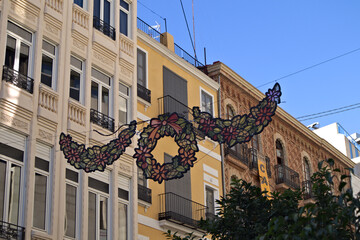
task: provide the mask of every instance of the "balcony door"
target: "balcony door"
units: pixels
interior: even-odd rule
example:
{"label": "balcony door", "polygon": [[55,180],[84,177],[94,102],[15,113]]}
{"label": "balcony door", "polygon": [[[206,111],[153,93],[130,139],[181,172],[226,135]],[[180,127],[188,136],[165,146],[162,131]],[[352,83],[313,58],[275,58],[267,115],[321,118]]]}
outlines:
{"label": "balcony door", "polygon": [[169,113],[176,112],[181,116],[188,118],[188,113],[189,111],[188,106],[188,102],[187,97],[188,99],[187,86],[187,81],[171,71],[164,66],[163,69],[163,87],[164,95],[163,101],[164,113],[169,112]]}
{"label": "balcony door", "polygon": [[94,0],[94,8],[93,12],[94,16],[103,21],[107,24],[110,25],[111,17],[111,2],[108,0]]}

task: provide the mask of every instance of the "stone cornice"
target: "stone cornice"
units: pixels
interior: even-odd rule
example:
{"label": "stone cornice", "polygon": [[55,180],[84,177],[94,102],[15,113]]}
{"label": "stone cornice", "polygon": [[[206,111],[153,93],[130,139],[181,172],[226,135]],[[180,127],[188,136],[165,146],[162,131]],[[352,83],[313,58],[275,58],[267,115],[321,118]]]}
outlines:
{"label": "stone cornice", "polygon": [[159,53],[160,53],[165,57],[176,63],[176,64],[180,66],[185,70],[199,79],[205,84],[214,89],[214,90],[218,90],[220,86],[219,84],[199,70],[189,63],[184,60],[166,47],[149,36],[140,30],[137,31],[138,35],[138,39],[145,43],[146,44],[151,47]]}
{"label": "stone cornice", "polygon": [[[287,123],[295,130],[301,133],[305,137],[309,139],[321,147],[324,147],[326,150],[345,164],[350,167],[354,167],[355,163],[329,143],[325,140],[309,129],[295,118],[288,113],[279,106],[276,111],[276,115],[283,121]],[[215,76],[219,74],[223,75],[228,78],[234,83],[249,93],[257,100],[263,99],[265,95],[235,72],[223,63],[221,62],[217,62],[207,68],[210,76]]]}

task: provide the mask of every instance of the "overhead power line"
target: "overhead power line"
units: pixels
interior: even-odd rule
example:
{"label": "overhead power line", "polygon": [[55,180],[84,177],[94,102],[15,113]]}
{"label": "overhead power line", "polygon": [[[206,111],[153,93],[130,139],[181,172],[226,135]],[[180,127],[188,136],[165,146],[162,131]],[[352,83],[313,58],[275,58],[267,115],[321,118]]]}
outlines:
{"label": "overhead power line", "polygon": [[165,18],[160,15],[153,10],[148,7],[141,2],[139,0],[138,3],[139,3],[144,7],[150,11],[154,14],[161,18],[161,19],[165,20]]}
{"label": "overhead power line", "polygon": [[342,107],[329,110],[317,113],[306,115],[298,117],[296,118],[298,119],[305,118],[317,115],[321,115],[322,114],[331,112],[339,110],[345,110],[345,108],[347,108],[360,105],[360,103],[354,103],[356,104],[347,105],[349,106],[344,106]]}
{"label": "overhead power line", "polygon": [[328,113],[329,114],[318,115],[316,116],[303,119],[299,120],[302,121],[304,121],[318,118],[327,116],[343,112],[349,111],[355,109],[360,108],[360,105],[352,108],[350,108],[334,112]]}
{"label": "overhead power line", "polygon": [[313,68],[326,63],[334,60],[345,56],[351,54],[360,50],[360,48],[358,48],[353,50],[337,56],[326,60],[310,66],[297,71],[284,76],[271,81],[265,83],[256,87],[257,88],[259,88],[269,84],[272,83],[276,82],[283,79],[294,75],[302,72]]}

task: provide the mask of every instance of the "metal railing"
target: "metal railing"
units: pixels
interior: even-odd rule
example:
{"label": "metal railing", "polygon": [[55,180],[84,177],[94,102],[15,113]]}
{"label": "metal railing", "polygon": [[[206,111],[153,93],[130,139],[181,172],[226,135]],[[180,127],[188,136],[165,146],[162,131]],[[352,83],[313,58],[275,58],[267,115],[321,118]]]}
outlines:
{"label": "metal railing", "polygon": [[162,36],[162,34],[145,22],[139,18],[137,18],[137,28],[139,29],[148,35],[152,38],[160,42],[160,40]]}
{"label": "metal railing", "polygon": [[116,36],[116,33],[115,28],[110,25],[99,18],[95,16],[93,18],[93,27],[98,30],[100,31],[107,36],[108,36],[112,39],[115,40]]}
{"label": "metal railing", "polygon": [[2,221],[0,221],[0,239],[5,239],[12,240],[16,239],[17,240],[21,240],[25,239],[25,228],[20,226]]}
{"label": "metal railing", "polygon": [[137,84],[137,91],[138,97],[139,97],[148,102],[151,103],[151,91],[145,87],[139,84]]}
{"label": "metal railing", "polygon": [[236,146],[232,148],[226,147],[225,150],[225,154],[226,156],[229,155],[237,159],[246,165],[250,164],[249,163],[249,150],[246,144],[237,144],[239,145],[234,145]]}
{"label": "metal railing", "polygon": [[195,58],[192,56],[178,45],[175,43],[174,42],[174,47],[175,53],[186,61],[193,65],[193,66],[198,67],[204,67],[204,65]]}
{"label": "metal railing", "polygon": [[33,79],[18,72],[19,71],[14,70],[9,67],[4,65],[3,67],[3,71],[2,78],[4,81],[9,82],[18,87],[23,89],[32,94],[33,93],[33,89],[34,81]]}
{"label": "metal railing", "polygon": [[167,220],[178,224],[185,225],[191,228],[199,228],[199,222],[201,219],[205,219],[206,215],[206,211],[207,207],[203,205],[185,198],[176,194],[170,192],[168,193],[160,194],[160,207],[159,220]]}
{"label": "metal railing", "polygon": [[253,148],[249,148],[249,160],[250,158],[249,164],[249,168],[252,169],[256,169],[257,171],[258,167],[258,150]]}
{"label": "metal railing", "polygon": [[114,119],[94,109],[91,109],[90,112],[90,121],[102,127],[111,131],[112,132],[114,132]]}
{"label": "metal railing", "polygon": [[146,202],[151,204],[152,202],[152,190],[142,185],[138,184],[138,199]]}
{"label": "metal railing", "polygon": [[312,182],[309,180],[305,181],[303,181],[302,184],[304,190],[303,199],[306,200],[314,197],[313,196]]}
{"label": "metal railing", "polygon": [[284,183],[288,185],[288,186],[296,189],[300,188],[300,185],[299,174],[295,171],[288,167],[284,165],[275,165],[275,180],[276,184],[280,184]]}

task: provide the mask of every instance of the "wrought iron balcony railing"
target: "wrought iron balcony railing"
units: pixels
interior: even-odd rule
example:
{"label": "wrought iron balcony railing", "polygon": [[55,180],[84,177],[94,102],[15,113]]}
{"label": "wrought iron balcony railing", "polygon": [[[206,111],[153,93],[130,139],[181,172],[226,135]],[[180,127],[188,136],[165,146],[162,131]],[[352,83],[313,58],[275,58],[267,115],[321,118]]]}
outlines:
{"label": "wrought iron balcony railing", "polygon": [[178,224],[185,225],[191,228],[199,228],[199,222],[201,219],[205,219],[206,215],[206,211],[207,207],[201,204],[195,202],[173,193],[169,192],[169,193],[160,194],[160,207],[159,220],[167,220]]}
{"label": "wrought iron balcony railing", "polygon": [[94,109],[91,109],[90,112],[90,121],[102,127],[111,131],[112,132],[114,132],[114,119]]}
{"label": "wrought iron balcony railing", "polygon": [[246,144],[238,144],[232,148],[226,147],[225,150],[225,154],[226,156],[229,155],[233,157],[234,158],[238,159],[238,160],[246,165],[250,164],[249,163],[249,150]]}
{"label": "wrought iron balcony railing", "polygon": [[115,40],[116,36],[116,33],[115,28],[110,25],[99,18],[95,16],[93,18],[93,27],[101,32],[112,39]]}
{"label": "wrought iron balcony railing", "polygon": [[1,221],[0,222],[0,239],[17,240],[21,240],[25,239],[25,228],[17,225]]}
{"label": "wrought iron balcony railing", "polygon": [[18,87],[23,89],[32,94],[33,93],[33,89],[34,81],[33,79],[20,73],[19,72],[12,69],[7,66],[4,65],[3,67],[3,71],[2,78],[4,81],[9,82]]}
{"label": "wrought iron balcony railing", "polygon": [[137,91],[138,97],[139,97],[148,102],[151,103],[151,91],[145,87],[139,84],[137,84]]}
{"label": "wrought iron balcony railing", "polygon": [[288,185],[288,186],[296,189],[300,188],[300,185],[299,174],[295,171],[288,167],[284,165],[276,165],[275,168],[275,180],[276,184],[280,184],[284,183]]}
{"label": "wrought iron balcony railing", "polygon": [[137,28],[139,29],[148,35],[152,38],[160,42],[162,35],[161,33],[139,18],[137,18]]}
{"label": "wrought iron balcony railing", "polygon": [[303,196],[304,200],[306,200],[314,197],[313,196],[312,182],[309,180],[305,181],[303,181],[302,184],[304,190],[304,194]]}
{"label": "wrought iron balcony railing", "polygon": [[146,202],[151,204],[152,202],[152,190],[142,185],[138,184],[138,199]]}

